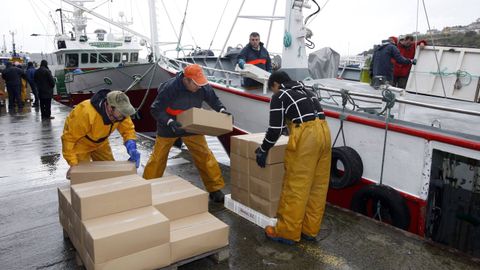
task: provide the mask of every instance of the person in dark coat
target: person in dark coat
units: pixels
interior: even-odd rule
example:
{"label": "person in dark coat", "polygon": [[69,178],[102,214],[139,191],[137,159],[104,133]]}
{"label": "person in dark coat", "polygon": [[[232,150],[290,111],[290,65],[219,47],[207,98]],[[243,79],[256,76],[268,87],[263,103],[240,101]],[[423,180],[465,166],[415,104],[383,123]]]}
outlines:
{"label": "person in dark coat", "polygon": [[43,120],[55,119],[51,115],[51,100],[53,97],[53,90],[55,83],[51,72],[48,67],[48,63],[46,60],[42,60],[41,63],[40,68],[35,72],[34,76],[34,80],[38,90],[38,94],[40,99],[40,105],[42,121]]}
{"label": "person in dark coat", "polygon": [[26,76],[22,69],[19,68],[12,65],[12,63],[8,62],[5,69],[2,73],[2,77],[5,81],[8,94],[9,103],[8,107],[12,111],[16,103],[18,108],[20,111],[23,107],[23,103],[21,99],[21,92],[22,78],[26,79]]}
{"label": "person in dark coat", "polygon": [[393,82],[393,70],[394,66],[392,62],[392,58],[399,64],[409,65],[410,64],[415,64],[414,60],[403,57],[400,53],[397,47],[393,38],[388,38],[390,39],[384,41],[381,45],[377,46],[374,50],[371,67],[372,71],[372,76],[373,80],[376,76],[384,76],[389,83]]}
{"label": "person in dark coat", "polygon": [[39,105],[39,101],[38,90],[35,83],[34,79],[34,75],[36,70],[33,64],[33,62],[28,62],[27,67],[26,74],[27,80],[30,86],[35,99],[33,105],[32,103],[32,107],[38,107]]}
{"label": "person in dark coat", "polygon": [[[260,35],[256,32],[252,32],[250,35],[249,43],[244,47],[238,56],[237,61],[240,68],[243,69],[245,64],[251,64],[263,69],[269,72],[272,72],[272,66],[270,57],[268,52],[264,45],[260,40]],[[241,86],[248,87],[257,87],[262,85],[262,84],[252,79],[248,78],[244,78]]]}

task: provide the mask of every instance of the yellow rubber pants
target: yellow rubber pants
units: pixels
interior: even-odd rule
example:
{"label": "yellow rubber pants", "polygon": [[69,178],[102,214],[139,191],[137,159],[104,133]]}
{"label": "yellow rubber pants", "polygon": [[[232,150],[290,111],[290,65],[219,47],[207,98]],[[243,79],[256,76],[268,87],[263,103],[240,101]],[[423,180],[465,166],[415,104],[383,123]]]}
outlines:
{"label": "yellow rubber pants", "polygon": [[323,120],[316,119],[299,125],[293,123],[289,124],[289,140],[285,155],[285,173],[283,183],[283,187],[277,212],[277,223],[275,229],[277,235],[290,240],[299,241],[302,232],[307,235],[315,237],[319,232],[324,213],[329,182],[330,175],[331,155],[331,141],[329,128],[327,122]]}
{"label": "yellow rubber pants", "polygon": [[114,161],[114,159],[111,148],[108,141],[102,145],[98,148],[97,148],[90,152],[82,153],[77,153],[77,156],[78,162],[91,161]]}
{"label": "yellow rubber pants", "polygon": [[[217,161],[209,148],[204,135],[194,135],[190,136],[181,137],[193,157],[194,163],[198,170],[205,187],[208,192],[213,192],[222,189],[224,186],[224,180]],[[177,138],[157,137],[153,151],[146,165],[143,176],[146,180],[150,179],[162,177],[165,170],[169,152]]]}

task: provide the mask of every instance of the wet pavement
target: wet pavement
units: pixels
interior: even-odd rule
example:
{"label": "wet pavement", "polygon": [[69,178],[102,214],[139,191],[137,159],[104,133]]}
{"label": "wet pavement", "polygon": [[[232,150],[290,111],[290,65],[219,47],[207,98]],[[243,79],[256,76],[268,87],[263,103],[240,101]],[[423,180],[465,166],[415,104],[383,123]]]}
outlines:
{"label": "wet pavement", "polygon": [[[65,175],[68,166],[61,155],[61,136],[64,120],[71,108],[53,102],[52,113],[56,118],[50,121],[41,121],[39,112],[25,107],[23,112],[8,113],[3,106],[0,111],[0,151],[2,158],[0,162],[0,269],[76,269],[74,249],[69,241],[63,239],[61,226],[58,219],[57,187],[68,185]],[[220,205],[211,203],[209,207],[210,212],[225,222],[230,226],[230,259],[217,265],[208,259],[202,259],[181,267],[179,269],[480,269],[480,262],[460,253],[449,250],[410,234],[332,206],[328,206],[318,243],[302,242],[294,246],[286,246],[267,240],[264,235],[262,229],[231,212]],[[172,149],[166,173],[177,174],[203,189],[201,181],[189,155],[186,150]],[[222,147],[215,138],[209,138],[209,144],[220,163],[226,182],[225,192],[229,194],[229,160]],[[118,133],[114,133],[110,140],[115,158],[119,160],[126,160],[128,156]],[[142,155],[142,165],[138,173],[141,174],[151,152],[154,140],[140,136],[139,149]]]}

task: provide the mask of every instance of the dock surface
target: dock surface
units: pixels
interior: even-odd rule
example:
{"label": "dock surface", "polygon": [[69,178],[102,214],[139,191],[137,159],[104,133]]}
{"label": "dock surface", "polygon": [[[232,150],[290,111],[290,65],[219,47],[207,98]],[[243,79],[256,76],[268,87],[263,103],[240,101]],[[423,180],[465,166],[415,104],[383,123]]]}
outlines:
{"label": "dock surface", "polygon": [[[74,248],[69,241],[63,239],[62,230],[58,217],[57,187],[66,186],[70,183],[65,178],[68,165],[61,155],[61,137],[64,121],[71,108],[52,102],[52,114],[56,118],[50,121],[41,121],[40,112],[32,108],[25,107],[23,112],[10,113],[5,111],[5,107],[0,108],[0,152],[2,157],[0,163],[0,269],[77,269]],[[267,240],[262,229],[226,209],[221,205],[210,202],[209,211],[230,226],[230,255],[229,260],[216,265],[211,259],[202,259],[183,266],[178,269],[434,269],[438,270],[445,269],[480,269],[480,261],[463,254],[424,240],[419,237],[358,215],[332,206],[327,207],[318,243],[302,242],[291,247]],[[188,151],[184,149],[171,149],[166,173],[179,175],[199,187],[204,188]],[[210,147],[219,161],[226,183],[225,193],[230,193],[229,158],[216,138],[209,138]],[[139,135],[138,147],[141,154],[141,167],[138,172],[140,176],[153,148],[153,140]],[[120,136],[117,132],[111,136],[110,141],[114,155],[117,160],[127,160],[128,156]]]}

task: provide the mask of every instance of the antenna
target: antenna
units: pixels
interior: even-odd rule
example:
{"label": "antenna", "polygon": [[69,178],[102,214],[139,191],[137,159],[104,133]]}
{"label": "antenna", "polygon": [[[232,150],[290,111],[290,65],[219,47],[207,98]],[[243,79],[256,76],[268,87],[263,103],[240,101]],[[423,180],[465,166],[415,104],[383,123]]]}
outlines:
{"label": "antenna", "polygon": [[7,48],[6,43],[5,34],[3,34],[3,40],[2,53],[6,53],[7,52]]}
{"label": "antenna", "polygon": [[12,56],[16,57],[17,55],[15,47],[15,41],[14,39],[15,31],[9,31],[12,36]]}

